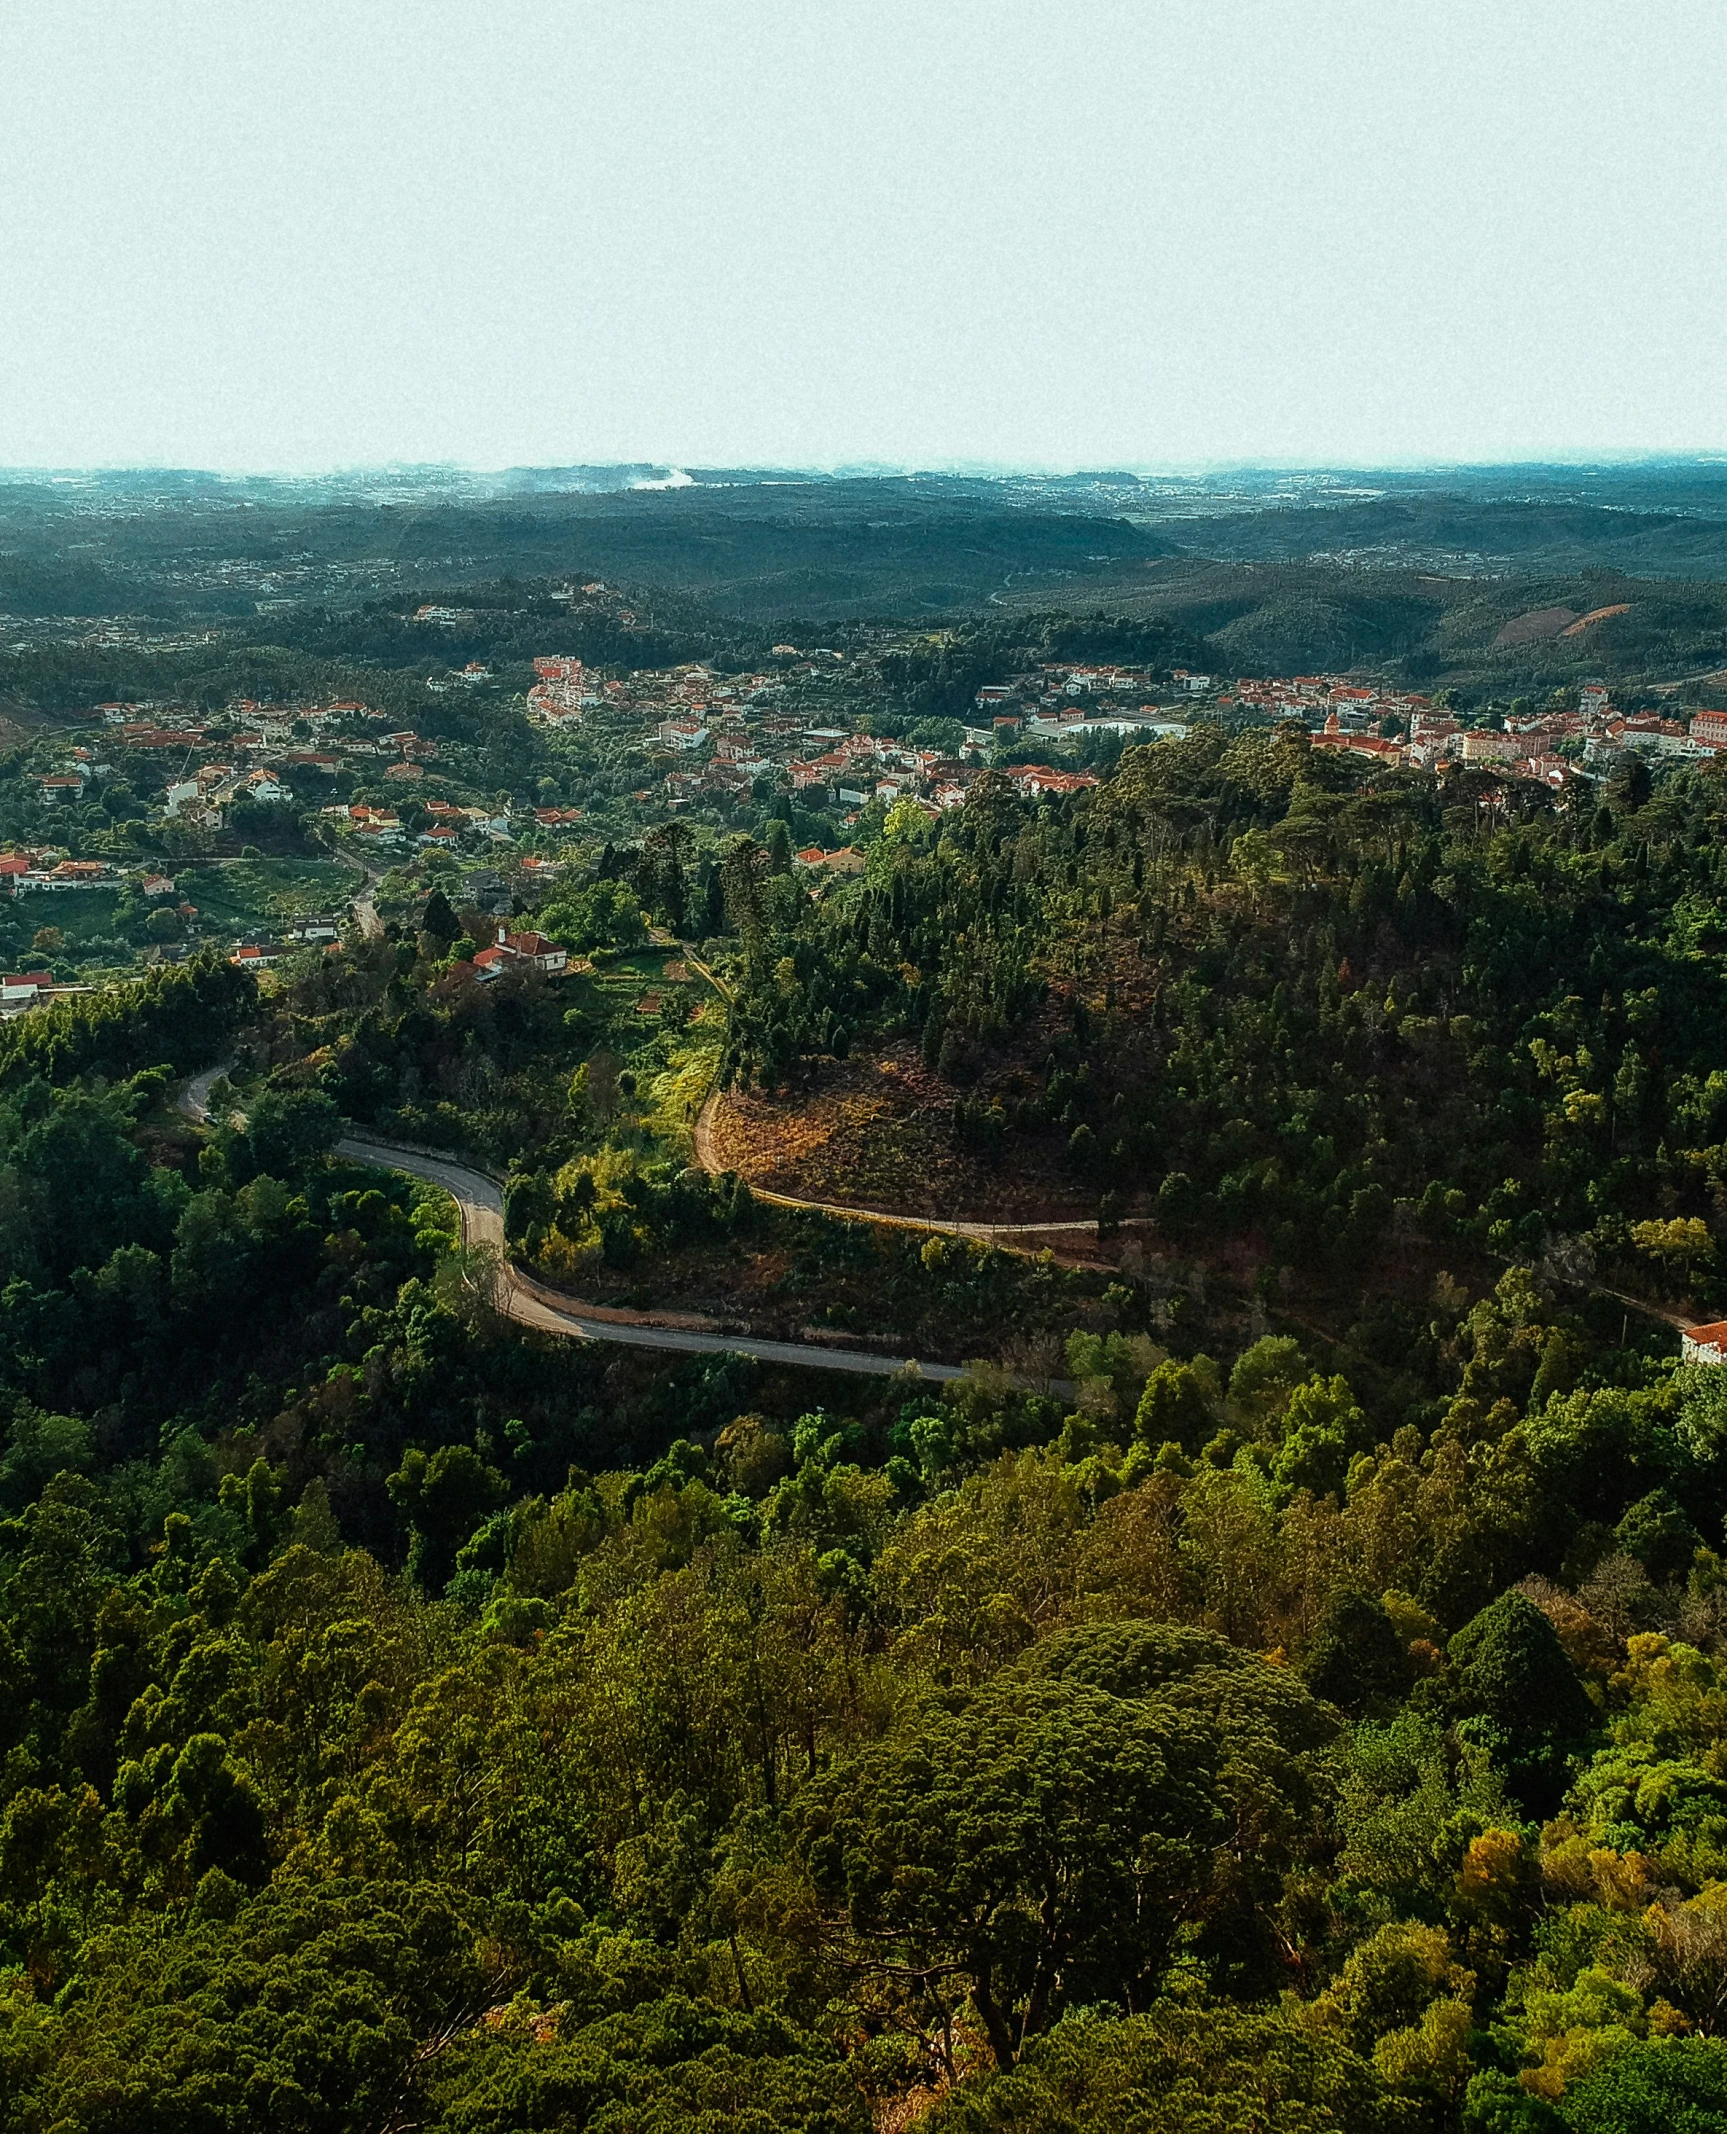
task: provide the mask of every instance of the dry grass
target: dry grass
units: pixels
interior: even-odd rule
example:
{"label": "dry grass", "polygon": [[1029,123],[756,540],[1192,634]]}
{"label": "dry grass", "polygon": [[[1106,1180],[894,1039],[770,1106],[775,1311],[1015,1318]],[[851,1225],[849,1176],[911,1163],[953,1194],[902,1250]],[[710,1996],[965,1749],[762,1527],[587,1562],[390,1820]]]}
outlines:
{"label": "dry grass", "polygon": [[1564,629],[1560,634],[1568,638],[1582,635],[1598,623],[1629,612],[1633,604],[1623,602],[1595,608]]}
{"label": "dry grass", "polygon": [[760,1187],[798,1197],[943,1219],[1006,1220],[1087,1215],[1096,1197],[1065,1174],[1057,1141],[1043,1137],[1016,1139],[1005,1164],[959,1146],[951,1128],[955,1091],[924,1066],[915,1046],[901,1043],[883,1052],[825,1064],[818,1086],[807,1092],[729,1094],[715,1110],[712,1141],[719,1161]]}

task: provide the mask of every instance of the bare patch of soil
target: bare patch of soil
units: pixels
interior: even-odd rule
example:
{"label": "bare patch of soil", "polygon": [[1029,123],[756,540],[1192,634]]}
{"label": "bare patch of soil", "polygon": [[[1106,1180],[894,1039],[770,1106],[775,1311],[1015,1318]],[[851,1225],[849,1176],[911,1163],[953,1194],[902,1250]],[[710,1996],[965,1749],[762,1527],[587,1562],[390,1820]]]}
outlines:
{"label": "bare patch of soil", "polygon": [[1576,637],[1584,634],[1597,624],[1623,614],[1630,612],[1632,604],[1623,602],[1597,608],[1588,612],[1560,633],[1563,637]]}
{"label": "bare patch of soil", "polygon": [[1085,1217],[1096,1209],[1096,1191],[1072,1179],[1058,1138],[1015,1136],[1000,1156],[963,1147],[952,1129],[957,1092],[924,1065],[915,1045],[904,1043],[825,1066],[814,1089],[793,1093],[729,1093],[715,1106],[711,1140],[717,1160],[757,1186],[794,1197],[932,1218],[1007,1221]]}

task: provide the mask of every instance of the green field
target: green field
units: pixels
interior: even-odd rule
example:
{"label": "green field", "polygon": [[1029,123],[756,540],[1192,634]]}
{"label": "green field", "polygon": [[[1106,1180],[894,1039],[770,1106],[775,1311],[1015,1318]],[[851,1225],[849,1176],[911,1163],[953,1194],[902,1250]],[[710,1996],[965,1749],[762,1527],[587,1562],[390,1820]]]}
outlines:
{"label": "green field", "polygon": [[121,894],[117,890],[83,889],[66,892],[40,892],[18,896],[7,909],[21,943],[27,945],[39,929],[55,928],[64,940],[60,955],[76,963],[87,945],[93,942],[108,943],[114,935],[115,912]]}
{"label": "green field", "polygon": [[679,962],[678,951],[641,949],[600,964],[594,975],[567,980],[572,990],[578,986],[586,989],[586,995],[618,1033],[614,1041],[627,1049],[658,1027],[657,1015],[641,1013],[640,1001],[656,995],[662,1000],[682,996],[693,1010],[711,991],[692,968],[682,984],[665,978],[666,964]]}
{"label": "green field", "polygon": [[334,861],[264,858],[203,866],[181,872],[177,878],[181,898],[197,906],[202,927],[207,930],[270,931],[299,916],[341,911],[358,881],[353,871]]}
{"label": "green field", "polygon": [[[692,966],[684,981],[665,978],[666,965],[680,963],[679,951],[643,948],[602,963],[595,975],[566,981],[571,1005],[580,1009],[592,1042],[605,1045],[637,1079],[638,1099],[657,1136],[672,1145],[685,1146],[689,1125],[714,1076],[721,1026],[711,988]],[[691,1012],[704,1011],[701,1019],[669,1030],[659,1011],[642,1012],[642,1000],[657,997],[663,1002],[682,1000]]]}

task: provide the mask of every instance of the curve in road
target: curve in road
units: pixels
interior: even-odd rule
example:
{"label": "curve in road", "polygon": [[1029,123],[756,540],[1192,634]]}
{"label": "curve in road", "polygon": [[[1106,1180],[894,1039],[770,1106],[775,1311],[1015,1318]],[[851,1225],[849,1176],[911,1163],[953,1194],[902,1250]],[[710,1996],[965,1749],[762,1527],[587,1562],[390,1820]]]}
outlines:
{"label": "curve in road", "polygon": [[515,1322],[554,1334],[685,1353],[740,1353],[764,1362],[884,1377],[912,1368],[930,1380],[947,1381],[963,1375],[959,1367],[839,1348],[706,1332],[657,1323],[645,1315],[597,1315],[535,1281],[513,1266],[505,1255],[502,1192],[493,1178],[453,1160],[357,1135],[346,1135],[335,1145],[338,1155],[424,1178],[447,1191],[460,1209],[464,1242],[496,1250],[500,1269],[500,1309]]}
{"label": "curve in road", "polygon": [[[491,1248],[499,1258],[499,1309],[516,1323],[562,1336],[686,1353],[741,1353],[763,1362],[878,1377],[912,1369],[931,1381],[949,1381],[962,1376],[961,1367],[810,1343],[784,1342],[744,1335],[719,1334],[655,1322],[650,1317],[577,1304],[533,1280],[510,1263],[505,1247],[502,1194],[496,1181],[476,1169],[436,1154],[353,1133],[336,1142],[337,1155],[426,1179],[446,1190],[459,1208],[464,1244]],[[209,1067],[183,1085],[174,1102],[183,1115],[202,1125],[209,1122],[211,1087],[234,1064],[230,1059]]]}
{"label": "curve in road", "polygon": [[214,1082],[229,1072],[235,1063],[231,1059],[222,1061],[191,1078],[183,1084],[174,1099],[175,1108],[194,1123],[207,1124],[210,1116],[209,1099]]}

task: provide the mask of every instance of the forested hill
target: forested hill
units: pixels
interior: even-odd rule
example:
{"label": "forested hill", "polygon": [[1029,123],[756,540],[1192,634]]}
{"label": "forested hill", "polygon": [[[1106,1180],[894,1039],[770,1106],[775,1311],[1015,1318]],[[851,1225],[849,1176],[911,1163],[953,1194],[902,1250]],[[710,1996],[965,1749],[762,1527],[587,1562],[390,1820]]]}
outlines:
{"label": "forested hill", "polygon": [[[1196,727],[1047,802],[990,777],[938,821],[895,808],[854,877],[799,875],[784,818],[696,855],[685,824],[567,872],[537,917],[597,959],[576,981],[475,975],[473,914],[438,890],[379,883],[386,924],[252,978],[211,957],[30,1013],[0,1037],[0,2124],[24,2134],[877,2134],[1662,2134],[1727,2125],[1727,1373],[1679,1363],[1669,1313],[1721,1311],[1727,1132],[1721,775],[1626,771],[1586,805],[1478,777],[1373,780],[1295,732]],[[506,1164],[508,1236],[543,1281],[771,1299],[814,1337],[852,1315],[979,1335],[979,1356],[1065,1336],[1035,1384],[988,1360],[951,1383],[778,1369],[523,1334],[439,1190],[335,1152],[345,1117]],[[923,1151],[1031,1180],[1096,1214],[1079,1266],[781,1208],[692,1163],[696,1099],[807,1123],[848,1075],[904,1184]],[[649,1016],[618,947],[675,917]],[[178,1078],[227,1062],[206,1127],[174,1108]]]}
{"label": "forested hill", "polygon": [[723,1071],[730,1081],[778,1083],[862,1042],[912,1038],[953,1090],[957,1128],[1007,1170],[1061,1164],[1072,1181],[1190,1241],[1252,1234],[1270,1268],[1353,1281],[1401,1243],[1418,1266],[1421,1242],[1507,1256],[1584,1255],[1620,1285],[1690,1299],[1708,1317],[1727,1304],[1714,1238],[1727,1178],[1725,781],[1715,768],[1652,785],[1634,763],[1594,800],[1555,810],[1544,795],[1469,773],[1443,784],[1415,774],[1370,785],[1289,729],[1229,736],[1217,729],[1126,755],[1117,774],[1072,803],[1029,808],[1000,780],[933,832],[908,808],[895,817],[863,880],[819,900],[751,901],[743,923],[753,949]]}

